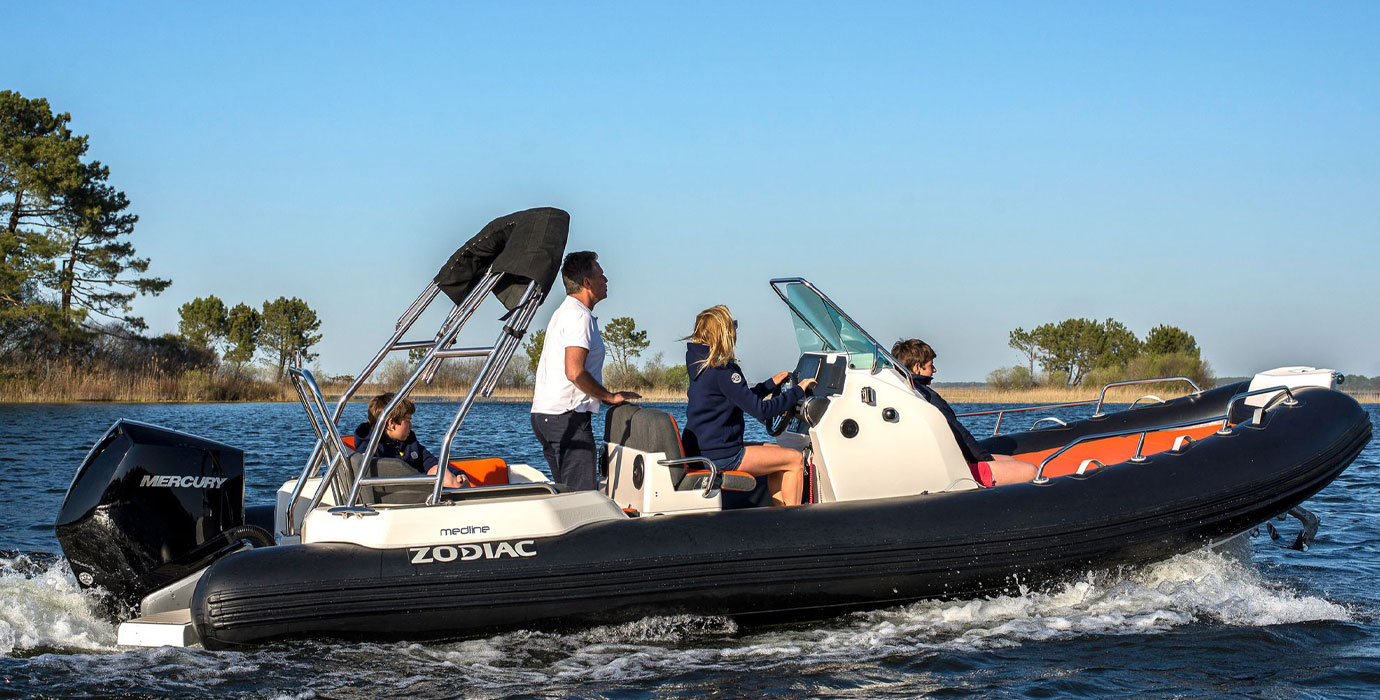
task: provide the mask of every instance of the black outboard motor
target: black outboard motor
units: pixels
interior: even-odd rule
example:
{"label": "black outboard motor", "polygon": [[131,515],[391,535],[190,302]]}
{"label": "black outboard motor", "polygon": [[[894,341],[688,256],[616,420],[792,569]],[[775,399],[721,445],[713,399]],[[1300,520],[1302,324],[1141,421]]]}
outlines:
{"label": "black outboard motor", "polygon": [[82,588],[101,587],[112,595],[106,602],[115,616],[135,608],[143,596],[209,565],[212,561],[243,546],[241,539],[260,545],[273,545],[272,535],[260,528],[244,525],[243,451],[231,446],[150,425],[120,420],[98,441],[76,473],[55,524],[57,538]]}

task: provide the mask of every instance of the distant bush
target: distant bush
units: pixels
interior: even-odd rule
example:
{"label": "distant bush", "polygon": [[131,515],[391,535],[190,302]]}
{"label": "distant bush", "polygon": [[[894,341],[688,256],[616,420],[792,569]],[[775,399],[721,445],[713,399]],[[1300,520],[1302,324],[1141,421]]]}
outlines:
{"label": "distant bush", "polygon": [[1215,379],[1210,366],[1206,361],[1192,355],[1183,353],[1171,353],[1163,355],[1140,356],[1133,359],[1122,372],[1123,380],[1163,377],[1186,376],[1203,388],[1215,387]]}
{"label": "distant bush", "polygon": [[217,365],[216,354],[204,345],[194,343],[179,335],[169,334],[152,338],[121,334],[98,336],[96,344],[98,360],[110,368],[125,371],[152,371],[159,374],[180,375],[188,372],[212,370]]}
{"label": "distant bush", "polygon": [[1070,386],[1070,376],[1068,372],[1060,370],[1041,372],[1036,381],[1039,386],[1063,388]]}
{"label": "distant bush", "polygon": [[994,370],[987,375],[987,383],[997,390],[1018,390],[1034,388],[1037,384],[1035,378],[1026,366],[1013,366]]}
{"label": "distant bush", "polygon": [[1369,377],[1359,375],[1346,375],[1341,388],[1351,391],[1380,391],[1380,376],[1373,377]]}

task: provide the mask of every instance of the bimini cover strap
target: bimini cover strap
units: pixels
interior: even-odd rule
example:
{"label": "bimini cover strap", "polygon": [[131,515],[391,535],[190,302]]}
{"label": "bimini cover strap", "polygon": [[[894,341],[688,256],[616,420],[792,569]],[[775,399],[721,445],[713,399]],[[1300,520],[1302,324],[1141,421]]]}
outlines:
{"label": "bimini cover strap", "polygon": [[493,220],[454,253],[433,279],[437,285],[455,304],[460,304],[488,269],[504,273],[494,291],[495,296],[510,310],[517,305],[529,281],[535,280],[543,296],[549,291],[561,265],[569,228],[570,215],[561,209],[544,207],[516,212]]}

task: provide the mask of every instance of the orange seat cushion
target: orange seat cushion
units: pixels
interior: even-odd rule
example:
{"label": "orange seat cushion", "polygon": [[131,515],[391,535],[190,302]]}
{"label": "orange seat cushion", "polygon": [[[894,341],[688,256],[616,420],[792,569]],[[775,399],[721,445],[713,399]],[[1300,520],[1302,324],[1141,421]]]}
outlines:
{"label": "orange seat cushion", "polygon": [[505,460],[501,458],[483,458],[479,459],[450,461],[450,466],[460,469],[466,474],[473,485],[482,486],[508,485],[510,482],[508,468]]}

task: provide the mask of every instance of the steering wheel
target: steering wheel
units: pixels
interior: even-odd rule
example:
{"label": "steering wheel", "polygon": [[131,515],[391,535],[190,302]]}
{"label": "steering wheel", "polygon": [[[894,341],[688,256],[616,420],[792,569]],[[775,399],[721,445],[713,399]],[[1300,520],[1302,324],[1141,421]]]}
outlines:
{"label": "steering wheel", "polygon": [[[766,426],[769,436],[774,437],[780,436],[795,417],[797,404],[792,404],[779,415],[772,417]],[[797,378],[793,370],[770,396],[774,396],[784,392],[796,384]]]}

